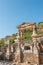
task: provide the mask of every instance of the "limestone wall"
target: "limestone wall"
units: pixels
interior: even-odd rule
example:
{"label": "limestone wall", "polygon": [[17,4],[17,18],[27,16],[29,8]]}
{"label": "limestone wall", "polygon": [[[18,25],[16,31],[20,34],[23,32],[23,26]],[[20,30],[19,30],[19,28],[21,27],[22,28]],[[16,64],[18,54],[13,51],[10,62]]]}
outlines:
{"label": "limestone wall", "polygon": [[24,62],[32,63],[33,61],[33,54],[31,53],[25,53],[24,56]]}

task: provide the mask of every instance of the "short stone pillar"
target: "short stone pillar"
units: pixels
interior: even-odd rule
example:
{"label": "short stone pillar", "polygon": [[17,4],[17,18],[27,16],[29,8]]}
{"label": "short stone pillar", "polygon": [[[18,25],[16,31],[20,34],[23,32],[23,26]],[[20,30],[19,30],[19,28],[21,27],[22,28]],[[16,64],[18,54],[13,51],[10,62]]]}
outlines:
{"label": "short stone pillar", "polygon": [[22,30],[19,30],[19,35],[22,39]]}
{"label": "short stone pillar", "polygon": [[10,51],[11,53],[9,41],[6,42],[7,46],[6,52],[5,56],[7,60],[8,59],[9,61],[10,55]]}
{"label": "short stone pillar", "polygon": [[38,43],[37,41],[38,35],[36,33],[35,26],[33,26],[33,32],[32,36],[33,40],[33,46],[34,44],[33,49],[33,65],[36,65],[34,64],[39,65],[39,57],[38,46],[37,47]]}
{"label": "short stone pillar", "polygon": [[23,43],[23,37],[22,30],[19,30],[19,41],[22,45]]}
{"label": "short stone pillar", "polygon": [[14,39],[15,43],[19,43],[19,37],[20,39],[19,33],[18,33],[15,40]]}

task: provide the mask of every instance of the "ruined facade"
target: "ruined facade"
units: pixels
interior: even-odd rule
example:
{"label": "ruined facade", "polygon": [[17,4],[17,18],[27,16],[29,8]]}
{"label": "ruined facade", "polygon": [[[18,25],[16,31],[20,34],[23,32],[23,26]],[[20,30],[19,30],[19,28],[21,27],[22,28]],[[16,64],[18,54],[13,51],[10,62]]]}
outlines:
{"label": "ruined facade", "polygon": [[[14,42],[19,44],[18,45],[19,49],[17,49],[17,56],[15,58],[17,57],[17,62],[24,63],[28,63],[25,65],[29,64],[27,65],[31,64],[29,65],[39,65],[43,64],[43,36],[41,36],[37,35],[36,30],[36,25],[33,23],[23,23],[22,25],[18,26],[18,31],[19,31],[16,41],[20,41],[18,42]],[[23,38],[22,33],[23,30],[29,28],[33,27],[32,40],[34,41],[30,43],[32,44],[27,43],[23,43],[22,38]],[[18,53],[18,51],[19,51],[19,52]],[[14,58],[14,60],[15,60],[15,59]]]}
{"label": "ruined facade", "polygon": [[[17,25],[18,31],[18,33],[14,44],[13,44],[9,41],[8,40],[5,44],[7,43],[7,48],[6,49],[5,56],[7,59],[11,58],[12,55],[13,57],[12,56],[13,60],[13,63],[17,65],[19,65],[19,63],[22,65],[43,65],[43,35],[41,36],[37,35],[36,30],[36,25],[33,23],[24,23],[22,24],[18,26]],[[24,43],[23,38],[22,32],[23,33],[22,31],[25,29],[27,29],[28,27],[29,29],[33,28],[33,32],[31,36],[33,41],[34,42],[28,43]]]}

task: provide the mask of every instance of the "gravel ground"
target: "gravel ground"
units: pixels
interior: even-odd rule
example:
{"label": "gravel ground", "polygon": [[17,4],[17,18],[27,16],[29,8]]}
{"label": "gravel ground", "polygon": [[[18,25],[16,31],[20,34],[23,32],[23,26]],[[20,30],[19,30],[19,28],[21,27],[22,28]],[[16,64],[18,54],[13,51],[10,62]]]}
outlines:
{"label": "gravel ground", "polygon": [[12,62],[2,61],[0,61],[0,65],[13,65]]}

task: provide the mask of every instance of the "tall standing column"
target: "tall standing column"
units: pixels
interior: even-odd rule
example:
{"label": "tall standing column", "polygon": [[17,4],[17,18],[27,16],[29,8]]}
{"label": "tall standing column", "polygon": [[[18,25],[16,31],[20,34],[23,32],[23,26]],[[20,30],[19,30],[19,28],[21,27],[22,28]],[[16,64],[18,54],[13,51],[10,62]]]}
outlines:
{"label": "tall standing column", "polygon": [[34,64],[39,65],[39,54],[37,46],[38,42],[37,41],[38,35],[36,33],[35,26],[33,26],[33,35],[32,33],[33,43],[34,47],[33,48],[33,65],[36,65]]}
{"label": "tall standing column", "polygon": [[14,64],[16,62],[20,63],[21,62],[22,54],[21,43],[21,37],[22,35],[20,30],[19,33],[17,34],[16,41],[17,45],[18,43],[15,55],[15,59],[13,60]]}
{"label": "tall standing column", "polygon": [[20,64],[23,60],[22,55],[21,43],[22,43],[22,31],[20,29],[18,36],[18,43],[17,54],[18,61]]}

